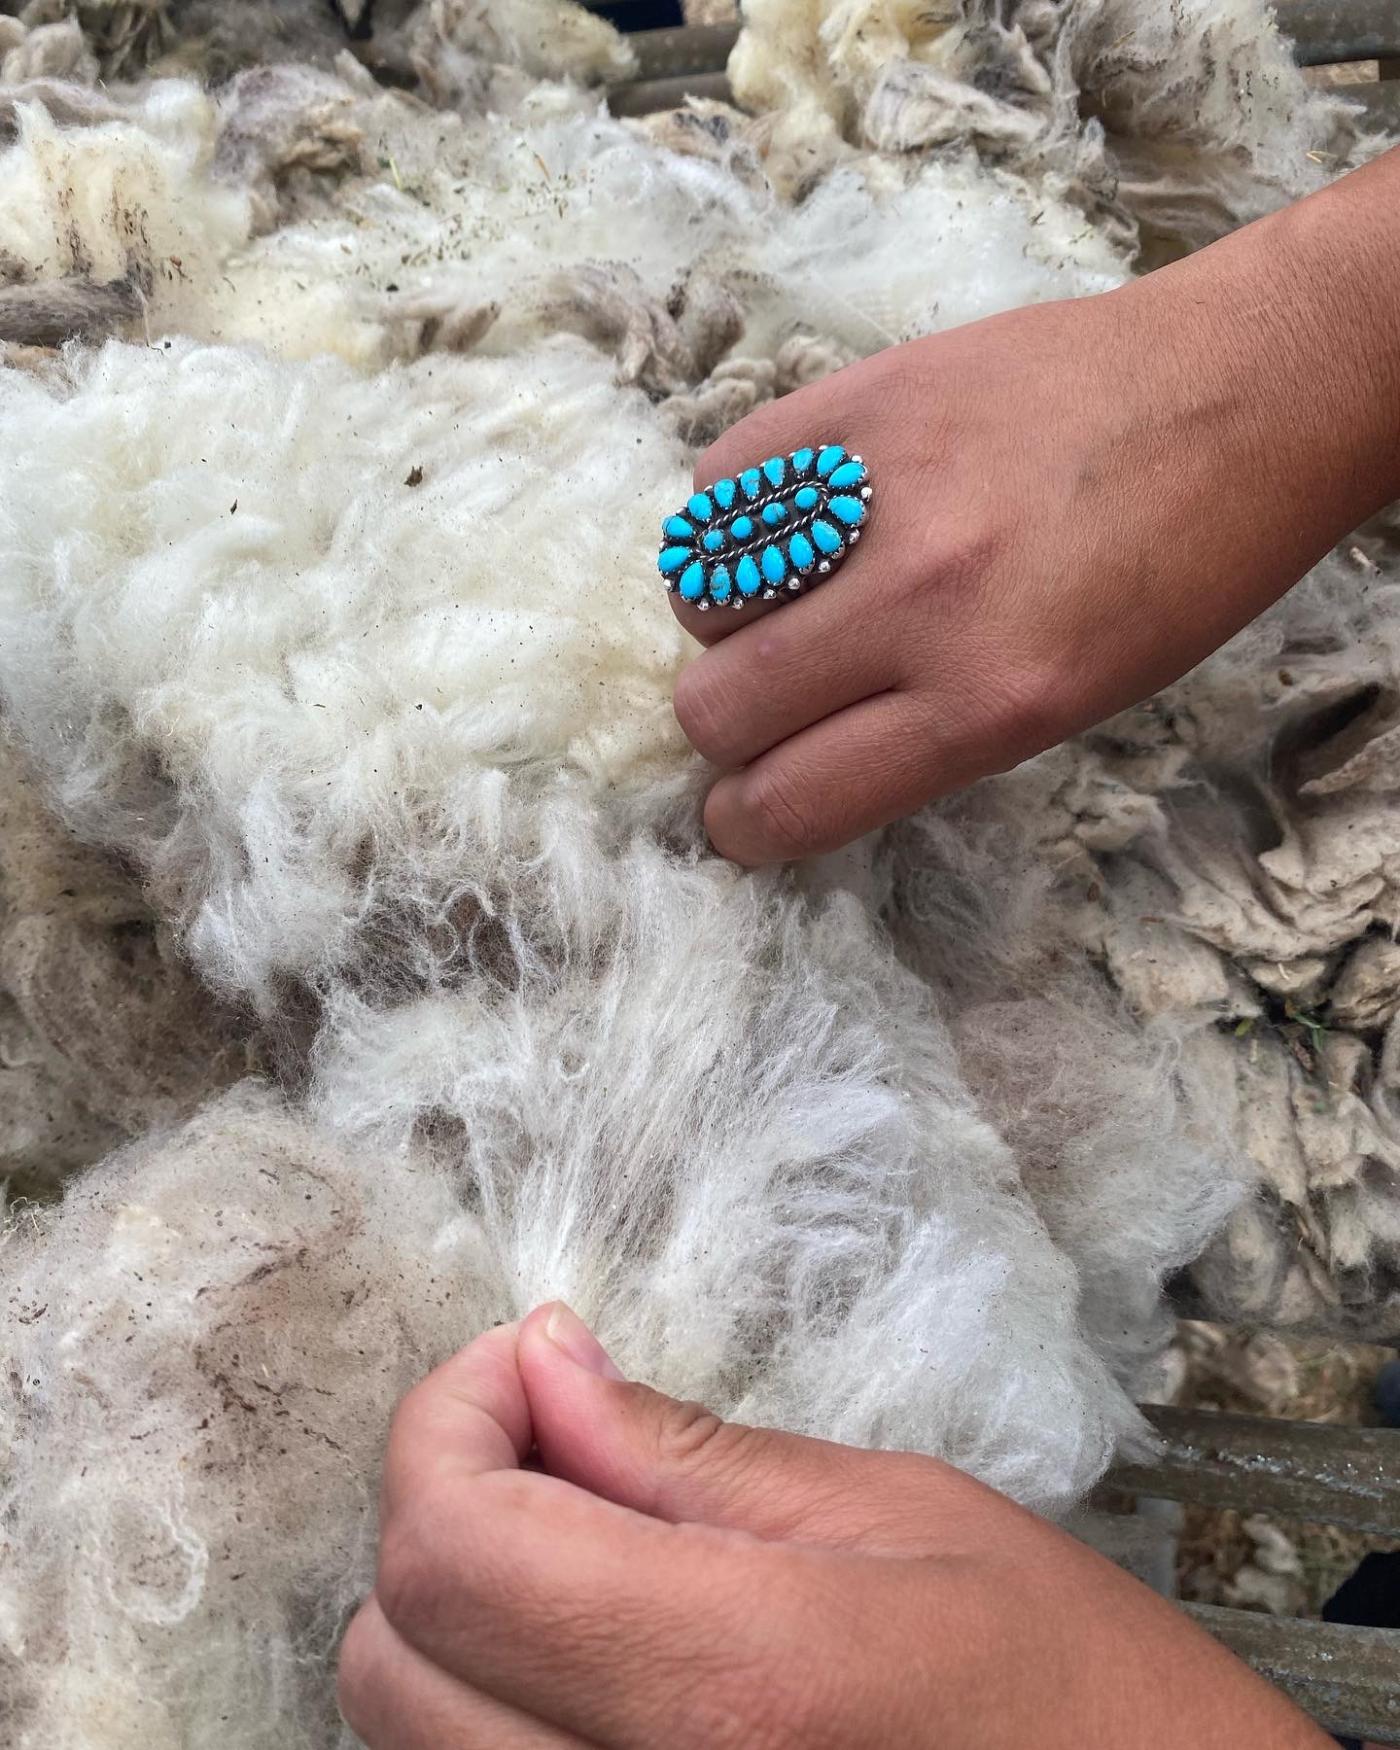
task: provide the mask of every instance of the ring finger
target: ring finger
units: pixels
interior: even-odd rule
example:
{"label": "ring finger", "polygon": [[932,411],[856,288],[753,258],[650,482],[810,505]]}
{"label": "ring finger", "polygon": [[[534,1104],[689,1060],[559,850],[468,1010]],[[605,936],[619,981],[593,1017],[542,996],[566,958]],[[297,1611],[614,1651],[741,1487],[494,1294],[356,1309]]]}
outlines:
{"label": "ring finger", "polygon": [[371,1750],[577,1750],[587,1742],[476,1691],[439,1668],[401,1638],[385,1618],[372,1596],[354,1619],[342,1649],[340,1704],[344,1719]]}

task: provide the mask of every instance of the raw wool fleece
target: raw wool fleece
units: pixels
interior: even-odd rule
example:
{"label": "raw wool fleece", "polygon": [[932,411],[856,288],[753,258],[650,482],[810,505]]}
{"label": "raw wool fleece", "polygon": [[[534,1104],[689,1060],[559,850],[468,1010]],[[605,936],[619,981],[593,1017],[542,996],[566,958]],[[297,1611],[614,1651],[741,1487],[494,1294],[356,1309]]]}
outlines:
{"label": "raw wool fleece", "polygon": [[[1129,1398],[1166,1334],[1159,1282],[1200,1254],[1250,1169],[1211,1079],[1211,1051],[1247,1062],[1234,1008],[1183,986],[1151,1013],[1131,979],[1135,881],[1178,870],[1173,965],[1200,964],[1183,799],[1238,832],[1240,782],[1283,719],[1246,727],[1279,665],[1343,685],[1358,630],[1393,675],[1383,589],[1348,618],[1342,577],[1329,575],[1180,689],[1139,760],[1134,717],[847,855],[790,875],[742,875],[706,851],[697,813],[703,783],[668,705],[685,645],[649,572],[657,514],[684,494],[692,448],[757,401],[887,342],[1033,299],[1102,290],[1129,272],[1126,231],[1091,224],[1040,159],[851,152],[796,206],[783,198],[771,123],[715,108],[624,126],[585,95],[463,46],[447,90],[409,97],[374,86],[322,18],[328,49],[200,91],[188,82],[26,86],[0,166],[0,246],[14,288],[134,286],[107,345],[57,356],[15,348],[0,375],[0,681],[7,722],[71,834],[140,873],[156,918],[222,1000],[243,1004],[219,1074],[121,1122],[163,1126],[73,1182],[61,1207],[20,1209],[3,1256],[10,1307],[0,1626],[8,1706],[24,1748],[333,1744],[332,1647],[370,1571],[374,1468],[397,1393],[468,1336],[552,1293],[571,1297],[631,1371],[729,1412],[853,1441],[933,1449],[1050,1512],[1077,1500],[1136,1425]],[[192,980],[152,977],[151,1027],[181,1032]],[[472,11],[436,6],[391,20],[396,42]],[[1257,991],[1223,934],[1211,952],[1229,993]],[[245,1050],[273,1078],[209,1098]],[[1343,1195],[1306,1190],[1324,1233]],[[1348,913],[1358,941],[1381,915],[1367,900]],[[42,863],[24,917],[55,899]],[[1255,1043],[1286,1037],[1261,1002]],[[85,1038],[55,1045],[80,1080]]]}
{"label": "raw wool fleece", "polygon": [[1199,245],[1323,184],[1361,143],[1353,107],[1308,90],[1282,39],[1251,0],[885,0],[745,0],[745,26],[728,69],[738,103],[770,115],[770,165],[784,186],[800,190],[851,147],[914,157],[970,144],[985,162],[1007,162],[1083,206],[1100,229],[1154,259]]}

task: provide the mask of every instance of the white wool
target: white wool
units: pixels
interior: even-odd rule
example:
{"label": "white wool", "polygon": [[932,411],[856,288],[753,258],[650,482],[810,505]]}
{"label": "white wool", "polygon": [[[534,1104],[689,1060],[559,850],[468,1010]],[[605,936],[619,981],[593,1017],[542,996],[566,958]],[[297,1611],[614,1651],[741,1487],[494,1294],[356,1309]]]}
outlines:
{"label": "white wool", "polygon": [[158,330],[193,322],[202,284],[248,232],[248,198],[242,191],[213,183],[208,174],[213,145],[212,104],[188,83],[171,82],[154,86],[128,114],[87,127],[60,129],[39,100],[18,105],[16,137],[0,149],[0,265],[6,277],[40,281],[75,279],[97,285],[128,281],[140,294],[149,320]]}
{"label": "white wool", "polygon": [[925,153],[972,141],[986,157],[1030,168],[1077,201],[1126,242],[1141,223],[1150,253],[1200,244],[1322,183],[1349,152],[1374,150],[1359,139],[1353,110],[1305,83],[1269,16],[1252,0],[1017,0],[935,0],[749,0],[729,71],[738,102],[771,114],[771,149],[775,173],[786,187],[803,187],[851,146],[902,154]]}
{"label": "white wool", "polygon": [[446,1182],[383,1172],[382,1163],[348,1155],[281,1111],[275,1099],[251,1085],[233,1092],[185,1130],[132,1147],[71,1192],[60,1216],[18,1222],[5,1248],[7,1325],[18,1336],[1,1463],[7,1547],[0,1583],[0,1670],[8,1744],[16,1750],[179,1750],[210,1743],[264,1750],[338,1742],[333,1695],[333,1648],[371,1568],[375,1492],[387,1407],[464,1332],[481,1328],[488,1312],[479,1242]]}
{"label": "white wool", "polygon": [[245,1019],[215,1003],[185,965],[169,933],[152,913],[129,869],[65,832],[46,808],[32,771],[9,744],[0,741],[0,1164],[13,1198],[53,1192],[60,1177],[152,1126],[186,1116],[216,1089],[260,1065]]}
{"label": "white wool", "polygon": [[[269,1003],[277,976],[335,973],[365,923],[403,899],[432,910],[452,902],[462,834],[491,834],[503,775],[516,768],[546,792],[583,784],[596,794],[668,760],[674,770],[683,744],[668,702],[685,643],[663,594],[646,583],[656,506],[684,496],[685,471],[640,394],[615,389],[599,356],[567,338],[505,362],[438,358],[368,379],[328,360],[294,369],[260,354],[176,344],[140,349],[113,345],[80,367],[77,385],[10,373],[0,378],[0,419],[33,433],[4,488],[0,542],[15,579],[0,603],[6,694],[14,723],[59,776],[72,817],[146,866],[163,909],[187,921],[196,955],[219,982]],[[147,749],[161,759],[170,785],[151,789]]]}

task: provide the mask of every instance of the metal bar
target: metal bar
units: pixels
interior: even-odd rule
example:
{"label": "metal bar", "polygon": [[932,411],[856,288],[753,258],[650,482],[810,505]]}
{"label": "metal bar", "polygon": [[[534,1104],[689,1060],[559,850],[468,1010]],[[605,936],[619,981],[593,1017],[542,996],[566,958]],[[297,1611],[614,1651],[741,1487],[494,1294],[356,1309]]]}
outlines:
{"label": "metal bar", "polygon": [[1400,56],[1400,9],[1394,0],[1276,0],[1276,11],[1281,32],[1294,41],[1296,59],[1303,65],[1322,65]]}
{"label": "metal bar", "polygon": [[1285,1692],[1326,1729],[1336,1734],[1387,1744],[1400,1743],[1400,1632],[1269,1616],[1258,1612],[1189,1604],[1184,1607],[1196,1621],[1265,1678]]}
{"label": "metal bar", "polygon": [[1116,1466],[1107,1479],[1112,1487],[1141,1495],[1326,1523],[1386,1536],[1400,1536],[1400,1431],[1300,1422],[1153,1406],[1144,1411],[1165,1444],[1163,1452],[1152,1462]]}
{"label": "metal bar", "polygon": [[649,81],[684,75],[723,72],[738,35],[738,27],[721,25],[640,31],[629,34],[628,43],[637,56],[638,79]]}
{"label": "metal bar", "polygon": [[708,73],[636,82],[610,87],[608,91],[608,105],[612,114],[619,117],[644,115],[679,107],[687,97],[709,98],[732,103],[732,94],[727,77],[722,73]]}

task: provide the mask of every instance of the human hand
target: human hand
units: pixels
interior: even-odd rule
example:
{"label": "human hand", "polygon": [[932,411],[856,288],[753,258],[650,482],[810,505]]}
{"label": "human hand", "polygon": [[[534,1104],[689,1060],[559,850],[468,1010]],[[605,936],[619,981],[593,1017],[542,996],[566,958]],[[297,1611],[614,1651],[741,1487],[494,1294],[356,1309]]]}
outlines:
{"label": "human hand", "polygon": [[341,1657],[341,1700],[346,1719],[372,1750],[508,1750],[569,1745],[690,1750],[927,1746],[944,1750],[1071,1750],[1235,1750],[1243,1742],[1284,1750],[1324,1750],[1331,1740],[1172,1607],[1069,1536],[941,1462],[910,1454],[865,1452],[730,1423],[624,1380],[566,1307],[548,1307],[479,1339],[408,1394],[394,1421],[383,1482],[380,1558],[374,1593],[351,1624]]}
{"label": "human hand", "polygon": [[863,541],[831,579],[797,601],[705,614],[671,597],[679,617],[710,650],[682,672],[674,698],[679,723],[697,750],[726,771],[709,795],[705,822],[716,849],[746,865],[828,850],[991,772],[1002,770],[1170,684],[1279,596],[1354,525],[1400,492],[1400,337],[1394,300],[1379,290],[1400,268],[1400,154],[1191,258],[1107,295],[1023,309],[882,352],[749,415],[700,457],[697,487],[803,445],[838,442],[867,461],[876,493]]}

